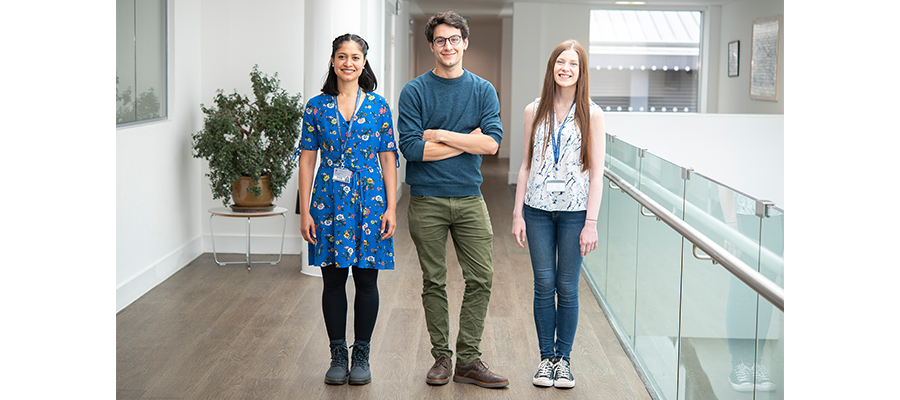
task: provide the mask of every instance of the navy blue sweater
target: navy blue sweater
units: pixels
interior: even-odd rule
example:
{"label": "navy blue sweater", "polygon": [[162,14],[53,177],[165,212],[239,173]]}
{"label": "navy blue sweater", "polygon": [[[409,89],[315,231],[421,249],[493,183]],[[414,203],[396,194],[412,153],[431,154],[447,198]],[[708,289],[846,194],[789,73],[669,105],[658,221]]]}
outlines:
{"label": "navy blue sweater", "polygon": [[429,71],[412,80],[405,85],[400,95],[397,129],[399,133],[399,147],[407,161],[406,183],[410,185],[410,195],[445,197],[457,197],[481,195],[480,187],[483,180],[480,170],[482,155],[465,153],[439,161],[423,161],[424,147],[423,132],[428,129],[442,129],[460,133],[467,133],[480,127],[483,134],[490,136],[500,144],[502,137],[502,126],[499,115],[500,109],[497,94],[491,83],[464,69],[463,75],[455,79],[444,79]]}

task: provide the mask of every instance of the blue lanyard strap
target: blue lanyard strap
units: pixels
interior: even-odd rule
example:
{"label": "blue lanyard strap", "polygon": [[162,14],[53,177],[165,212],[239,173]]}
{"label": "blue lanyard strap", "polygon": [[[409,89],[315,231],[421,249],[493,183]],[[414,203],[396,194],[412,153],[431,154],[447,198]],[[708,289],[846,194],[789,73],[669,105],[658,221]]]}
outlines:
{"label": "blue lanyard strap", "polygon": [[355,119],[355,115],[360,105],[361,87],[358,89],[356,101],[354,105],[353,111],[350,117],[346,140],[342,135],[341,128],[343,121],[340,117],[337,97],[333,95],[335,104],[335,114],[337,125],[338,136],[341,143],[341,151],[340,155],[341,159],[341,166],[343,163],[344,155],[346,151],[347,145],[352,135],[352,126]]}
{"label": "blue lanyard strap", "polygon": [[[561,134],[568,119],[568,114],[571,113],[575,103],[574,99],[569,111],[560,125],[555,138],[551,137],[550,139],[553,144],[553,148],[555,161],[554,165],[558,171],[558,164],[560,156],[561,149]],[[553,118],[553,122],[556,122],[556,118],[555,105],[554,107]],[[551,136],[553,132],[551,128]]]}

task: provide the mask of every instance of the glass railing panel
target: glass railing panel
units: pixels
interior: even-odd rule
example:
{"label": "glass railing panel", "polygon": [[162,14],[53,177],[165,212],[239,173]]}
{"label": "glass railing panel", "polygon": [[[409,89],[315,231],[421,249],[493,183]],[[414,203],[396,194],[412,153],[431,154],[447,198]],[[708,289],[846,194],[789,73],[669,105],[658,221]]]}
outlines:
{"label": "glass railing panel", "polygon": [[[677,389],[679,317],[681,273],[682,236],[663,222],[653,217],[641,216],[638,223],[638,233],[636,285],[635,339],[634,350],[650,381],[662,398],[675,399]],[[637,188],[669,211],[675,211],[680,218],[683,207],[684,181],[681,177],[681,168],[645,151],[641,166],[640,182]]]}
{"label": "glass railing panel", "polygon": [[[607,277],[605,297],[613,316],[626,336],[629,343],[633,346],[635,299],[636,260],[637,243],[638,205],[630,196],[619,190],[609,190],[607,196],[609,204],[609,238],[607,250]],[[632,185],[636,187],[641,163],[637,148],[619,139],[607,144],[611,170]]]}
{"label": "glass railing panel", "polygon": [[[757,293],[735,277],[720,265],[697,259],[693,256],[691,243],[685,240],[683,255],[683,282],[680,367],[684,387],[679,390],[679,399],[750,399],[754,390],[752,376],[743,373],[752,370],[756,347]],[[760,219],[754,215],[755,201],[739,193],[724,187],[697,174],[692,174],[686,185],[685,222],[724,247],[753,268],[758,268]],[[750,381],[740,380],[740,376],[749,377]],[[750,366],[746,371],[742,365]]]}
{"label": "glass railing panel", "polygon": [[[784,399],[784,313],[775,307],[765,299],[760,296],[759,305],[757,336],[759,340],[758,359],[759,365],[764,366],[759,370],[766,374],[771,383],[758,381],[756,387],[756,399],[775,400]],[[784,288],[784,266],[783,261],[784,239],[784,213],[774,208],[769,208],[767,217],[762,219],[761,237],[762,253],[759,271],[767,278]]]}
{"label": "glass railing panel", "polygon": [[610,191],[607,178],[603,177],[603,187],[601,205],[597,217],[597,225],[598,241],[597,248],[585,256],[583,260],[583,266],[587,271],[595,286],[601,293],[605,300],[607,291],[607,278],[608,268],[607,264],[609,240],[609,201]]}
{"label": "glass railing panel", "polygon": [[[720,265],[694,258],[692,245],[664,223],[640,215],[640,204],[624,193],[604,186],[603,202],[598,217],[599,248],[585,258],[585,266],[607,306],[608,316],[623,340],[627,341],[649,389],[664,399],[782,399],[784,375],[784,314]],[[605,165],[614,173],[695,229],[783,288],[784,273],[783,250],[784,245],[783,210],[768,206],[765,218],[757,217],[757,200],[724,186],[697,173],[692,173],[687,181],[683,180],[681,168],[615,138],[608,138]]]}
{"label": "glass railing panel", "polygon": [[607,154],[610,170],[630,184],[636,187],[638,184],[641,159],[638,148],[619,139],[615,139],[607,143]]}
{"label": "glass railing panel", "polygon": [[645,150],[641,166],[640,180],[636,188],[679,218],[683,218],[684,194],[684,181],[682,177],[682,168]]}
{"label": "glass railing panel", "polygon": [[[583,262],[583,267],[587,272],[589,277],[592,281],[592,285],[600,292],[600,296],[605,300],[607,291],[607,265],[609,234],[609,202],[608,198],[609,194],[609,181],[604,175],[603,180],[603,188],[601,204],[597,219],[598,242],[597,249],[584,257]],[[609,154],[612,136],[605,134],[605,144],[604,167],[608,168],[612,157]]]}

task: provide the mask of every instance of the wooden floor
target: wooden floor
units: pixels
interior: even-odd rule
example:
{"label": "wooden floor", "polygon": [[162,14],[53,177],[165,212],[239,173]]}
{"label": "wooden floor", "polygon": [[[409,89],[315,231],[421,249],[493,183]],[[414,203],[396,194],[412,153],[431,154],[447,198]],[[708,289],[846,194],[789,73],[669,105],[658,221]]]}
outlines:
{"label": "wooden floor", "polygon": [[[572,368],[577,384],[572,390],[533,387],[531,380],[539,360],[532,310],[533,284],[528,251],[517,246],[510,232],[515,187],[507,185],[508,160],[485,156],[483,193],[493,222],[495,277],[482,345],[484,362],[511,381],[505,389],[488,389],[452,382],[435,388],[424,383],[425,374],[433,362],[420,299],[421,275],[414,247],[408,234],[406,212],[408,197],[405,193],[398,207],[398,228],[395,238],[396,270],[379,272],[380,309],[371,347],[373,382],[363,386],[329,386],[322,382],[331,357],[321,311],[321,281],[300,273],[301,256],[286,256],[278,266],[256,265],[250,272],[242,265],[216,266],[210,253],[201,256],[117,314],[117,399],[463,399],[647,399],[651,398],[617,340],[590,289],[581,279],[579,324],[572,355]],[[448,251],[449,270],[447,287],[451,310],[451,347],[454,342],[464,282],[453,250]],[[352,342],[352,310],[348,323],[348,341]],[[353,285],[348,283],[351,311]]]}

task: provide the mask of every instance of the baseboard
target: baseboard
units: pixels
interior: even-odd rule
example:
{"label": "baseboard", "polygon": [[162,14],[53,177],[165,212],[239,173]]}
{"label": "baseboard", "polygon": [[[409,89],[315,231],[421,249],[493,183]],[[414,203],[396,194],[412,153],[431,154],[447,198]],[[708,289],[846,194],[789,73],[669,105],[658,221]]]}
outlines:
{"label": "baseboard", "polygon": [[199,236],[150,266],[116,287],[116,314],[120,311],[164,281],[203,253],[203,239]]}

